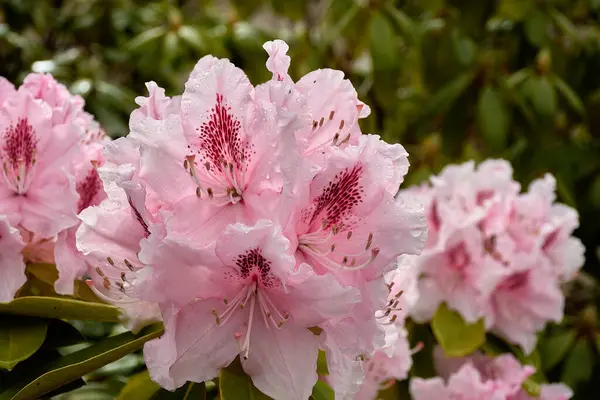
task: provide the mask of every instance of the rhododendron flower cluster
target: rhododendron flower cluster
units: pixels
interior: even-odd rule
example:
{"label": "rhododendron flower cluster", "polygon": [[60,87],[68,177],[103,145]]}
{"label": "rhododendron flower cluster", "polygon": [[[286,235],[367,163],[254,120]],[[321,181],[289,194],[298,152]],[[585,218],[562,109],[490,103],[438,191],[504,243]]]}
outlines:
{"label": "rhododendron flower cluster", "polygon": [[[394,323],[389,314],[398,312],[401,299],[385,275],[396,268],[399,255],[420,253],[426,239],[426,221],[422,206],[393,199],[408,168],[407,153],[401,145],[388,145],[377,136],[362,134],[357,121],[369,114],[369,108],[357,99],[357,93],[342,72],[326,69],[313,71],[294,83],[287,71],[291,62],[285,42],[275,41],[264,44],[269,55],[267,66],[274,78],[255,88],[242,71],[226,60],[206,55],[196,64],[180,97],[169,98],[155,83],[148,83],[149,96],[136,99],[140,107],[131,114],[129,135],[105,145],[105,164],[98,168],[108,199],[85,210],[79,215],[82,222],[76,234],[77,247],[94,266],[89,283],[99,296],[125,308],[135,328],[157,319],[163,319],[165,334],[145,344],[144,353],[151,378],[171,391],[189,381],[209,381],[237,357],[257,388],[275,399],[308,399],[317,380],[316,363],[319,349],[326,351],[331,383],[340,397],[358,391],[353,371],[362,369],[362,359],[371,357],[386,341],[385,323]],[[390,289],[396,299],[390,305]]]}
{"label": "rhododendron flower cluster", "polygon": [[565,205],[555,203],[555,179],[549,174],[532,182],[527,192],[520,193],[520,185],[513,180],[510,164],[502,160],[488,160],[476,167],[473,162],[448,166],[437,176],[432,177],[429,184],[403,191],[399,197],[416,197],[425,204],[429,230],[426,248],[416,261],[421,273],[419,284],[420,300],[411,313],[416,321],[428,321],[442,301],[460,313],[467,322],[474,322],[483,317],[487,329],[522,347],[526,352],[530,352],[536,344],[536,333],[550,321],[559,322],[563,317],[564,297],[560,289],[561,283],[573,278],[583,263],[584,246],[572,234],[578,223],[577,211]]}
{"label": "rhododendron flower cluster", "polygon": [[10,301],[25,281],[25,262],[57,263],[61,274],[57,289],[63,293],[73,293],[73,279],[86,273],[84,267],[75,267],[71,260],[79,256],[73,236],[78,224],[77,214],[82,210],[102,200],[103,194],[102,186],[94,166],[102,161],[100,151],[104,142],[104,134],[91,115],[83,110],[84,102],[81,97],[72,95],[49,75],[41,74],[29,74],[18,89],[5,79],[0,76],[0,157],[2,164],[2,177],[0,181],[0,246],[2,250],[0,257],[0,301]]}
{"label": "rhododendron flower cluster", "polygon": [[523,388],[523,382],[536,372],[533,366],[521,366],[517,359],[509,353],[491,357],[478,352],[463,358],[447,358],[439,347],[434,350],[434,361],[439,377],[429,379],[415,378],[410,381],[410,392],[414,400],[427,400],[431,399],[442,400],[464,399],[469,400],[567,400],[571,398],[573,394],[571,390],[563,384],[541,384],[539,396],[535,397],[529,395]]}

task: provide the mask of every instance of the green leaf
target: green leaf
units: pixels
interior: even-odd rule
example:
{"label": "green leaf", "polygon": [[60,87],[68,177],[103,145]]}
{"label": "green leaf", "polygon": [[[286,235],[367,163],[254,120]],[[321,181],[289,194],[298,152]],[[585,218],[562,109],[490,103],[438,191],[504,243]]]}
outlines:
{"label": "green leaf", "polygon": [[539,76],[537,77],[533,77],[527,81],[527,90],[534,108],[540,116],[549,117],[554,116],[557,106],[556,94],[552,84],[548,78],[544,76]]}
{"label": "green leaf", "polygon": [[320,380],[314,385],[312,393],[311,400],[335,400],[335,393],[333,389],[326,383]]}
{"label": "green leaf", "polygon": [[152,396],[151,400],[206,400],[206,387],[204,382],[202,383],[187,382],[187,383],[175,391],[171,392],[164,389],[161,389]]}
{"label": "green leaf", "polygon": [[532,10],[533,6],[533,0],[501,0],[497,10],[497,15],[504,18],[516,21],[522,21],[528,14]]}
{"label": "green leaf", "polygon": [[239,358],[237,358],[226,368],[221,369],[219,383],[219,387],[220,395],[222,400],[269,400],[271,398],[259,391],[253,384],[250,377],[243,371]]}
{"label": "green leaf", "polygon": [[328,367],[326,358],[326,354],[323,350],[319,350],[317,362],[317,371],[318,375],[329,375]]}
{"label": "green leaf", "polygon": [[22,315],[64,319],[85,320],[91,320],[105,322],[119,322],[119,317],[120,313],[118,308],[110,305],[97,303],[91,303],[67,298],[34,296],[30,297],[20,297],[8,303],[0,303],[0,313],[7,313],[17,315]]}
{"label": "green leaf", "polygon": [[566,100],[572,109],[580,115],[585,117],[585,108],[583,103],[581,99],[575,91],[563,80],[559,76],[554,74],[550,78],[555,87],[558,91]]}
{"label": "green leaf", "polygon": [[431,322],[431,328],[437,340],[444,351],[448,356],[455,357],[460,357],[468,355],[481,346],[485,341],[485,328],[482,320],[472,324],[467,324],[457,312],[449,309],[444,302],[436,312]]}
{"label": "green leaf", "polygon": [[546,371],[550,370],[560,363],[565,357],[571,348],[576,338],[577,332],[573,329],[557,329],[544,340],[540,344],[540,350],[543,366]]}
{"label": "green leaf", "polygon": [[496,89],[488,86],[480,94],[477,106],[477,121],[484,141],[491,151],[497,152],[505,148],[506,146],[508,132],[510,128],[510,122],[509,113],[500,95]]}
{"label": "green leaf", "polygon": [[522,83],[527,79],[533,75],[533,73],[530,69],[526,68],[524,68],[511,74],[505,81],[508,87],[510,88],[514,88]]}
{"label": "green leaf", "polygon": [[145,342],[158,337],[163,333],[162,324],[155,324],[145,328],[137,335],[128,332],[108,338],[84,349],[70,354],[46,365],[42,365],[30,371],[27,376],[0,393],[0,400],[24,400],[36,398],[92,372],[105,365],[117,360],[126,355],[140,349]]}
{"label": "green leaf", "polygon": [[20,362],[28,358],[32,355],[41,347],[45,340],[48,326],[48,320],[36,318],[1,315],[0,317],[2,321],[0,325],[0,368],[10,371]]}
{"label": "green leaf", "polygon": [[561,380],[563,382],[572,388],[575,388],[579,383],[587,381],[591,378],[595,362],[594,351],[590,343],[584,338],[578,340],[567,357],[562,369]]}
{"label": "green leaf", "polygon": [[44,347],[51,348],[65,347],[84,342],[85,340],[84,336],[80,333],[78,329],[69,323],[59,319],[52,319],[49,324]]}
{"label": "green leaf", "polygon": [[203,40],[201,35],[197,29],[193,27],[183,25],[185,26],[181,26],[177,32],[178,35],[182,40],[195,49],[199,51],[203,51],[205,47],[205,44]]}
{"label": "green leaf", "polygon": [[529,395],[535,397],[533,398],[537,398],[540,396],[541,388],[539,383],[535,381],[530,378],[528,378],[523,382],[522,387]]}
{"label": "green leaf", "polygon": [[426,119],[437,115],[442,114],[448,110],[462,93],[467,89],[472,82],[475,76],[474,72],[467,72],[459,76],[444,86],[429,98],[422,113],[422,118]]}
{"label": "green leaf", "polygon": [[380,12],[376,11],[372,15],[370,23],[370,32],[371,54],[373,61],[373,66],[375,71],[388,70],[393,69],[397,66],[399,61],[397,45],[397,36],[393,26],[386,16]]}
{"label": "green leaf", "polygon": [[525,33],[527,38],[531,44],[535,46],[542,47],[546,43],[548,34],[549,20],[547,16],[540,10],[536,9],[530,15],[525,22]]}
{"label": "green leaf", "polygon": [[167,33],[167,28],[163,26],[152,28],[145,31],[135,37],[129,42],[125,46],[128,50],[133,51],[140,49],[149,44],[153,41],[159,38]]}

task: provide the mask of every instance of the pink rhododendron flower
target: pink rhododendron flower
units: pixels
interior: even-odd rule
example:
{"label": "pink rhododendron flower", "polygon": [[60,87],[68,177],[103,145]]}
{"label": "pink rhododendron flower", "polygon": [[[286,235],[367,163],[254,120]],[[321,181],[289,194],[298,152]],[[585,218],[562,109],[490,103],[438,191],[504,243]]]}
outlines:
{"label": "pink rhododendron flower", "polygon": [[10,225],[6,216],[0,215],[0,302],[7,302],[13,299],[17,291],[26,282],[25,269],[25,265],[21,252],[24,247],[19,231]]}
{"label": "pink rhododendron flower", "polygon": [[[440,347],[434,350],[435,365],[440,377],[429,379],[415,378],[411,380],[410,387],[411,394],[414,400],[429,399],[452,400],[457,398],[479,400],[520,400],[533,399],[522,387],[525,380],[535,372],[535,368],[528,366],[521,366],[516,358],[511,354],[503,354],[492,358],[477,352],[468,357],[458,358],[449,358],[444,355]],[[571,389],[561,384],[541,384],[539,400],[568,400],[572,395]]]}
{"label": "pink rhododendron flower", "polygon": [[[86,208],[79,215],[82,222],[76,233],[77,247],[82,254],[85,271],[90,277],[88,284],[98,297],[121,308],[124,312],[124,318],[130,330],[137,331],[147,324],[161,320],[156,304],[141,301],[136,294],[135,289],[143,267],[137,255],[140,250],[140,241],[150,234],[148,223],[140,211],[141,207],[122,187],[128,183],[134,169],[129,165],[124,165],[120,168],[100,167],[99,172],[105,182],[112,180],[105,188],[108,198],[97,205]],[[106,175],[111,176],[107,180]]]}
{"label": "pink rhododendron flower", "polygon": [[467,322],[474,322],[483,317],[487,328],[530,352],[535,346],[537,333],[550,321],[558,322],[562,319],[564,300],[559,284],[572,277],[583,264],[583,244],[571,235],[578,224],[577,211],[561,204],[555,204],[555,180],[549,175],[532,183],[526,193],[519,193],[519,185],[512,180],[512,169],[507,162],[500,160],[488,160],[476,167],[473,162],[446,167],[439,176],[431,177],[431,185],[424,185],[401,192],[399,197],[418,199],[425,204],[429,230],[429,239],[423,252],[417,259],[422,275],[419,282],[421,299],[411,313],[415,320],[422,322],[429,320],[442,302],[460,313]]}
{"label": "pink rhododendron flower", "polygon": [[[218,373],[218,369],[226,366],[240,353],[244,369],[261,391],[275,398],[306,399],[317,379],[315,368],[318,350],[318,339],[308,328],[315,327],[328,319],[348,313],[354,303],[359,299],[357,289],[343,288],[332,275],[320,276],[315,274],[307,264],[301,264],[297,269],[289,241],[282,235],[281,228],[266,220],[260,220],[253,226],[238,224],[229,225],[218,239],[213,254],[203,249],[197,252],[197,256],[189,259],[196,262],[187,268],[206,268],[206,282],[197,286],[197,299],[165,318],[166,333],[161,339],[149,342],[145,347],[146,360],[153,379],[168,389],[179,387],[188,380],[200,382],[214,378]],[[164,347],[176,350],[173,360],[163,357]]]}
{"label": "pink rhododendron flower", "polygon": [[[21,252],[26,262],[47,263],[58,263],[59,270],[71,270],[80,256],[75,247],[74,235],[78,221],[76,216],[81,210],[99,200],[96,194],[101,192],[101,184],[90,161],[99,160],[98,156],[103,142],[103,132],[92,116],[83,110],[84,102],[81,97],[71,95],[65,87],[48,74],[29,74],[17,91],[4,77],[0,80],[0,155],[3,165],[3,177],[0,183],[0,215],[5,215],[12,226],[18,229],[25,246]],[[73,278],[77,275],[74,271],[71,275],[63,274],[57,283],[57,289],[63,293],[73,293]]]}

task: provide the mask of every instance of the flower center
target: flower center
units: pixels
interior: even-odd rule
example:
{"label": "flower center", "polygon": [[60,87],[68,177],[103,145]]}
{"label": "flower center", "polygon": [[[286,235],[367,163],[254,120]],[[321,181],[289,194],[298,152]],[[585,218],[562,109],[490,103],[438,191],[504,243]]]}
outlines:
{"label": "flower center", "polygon": [[[111,257],[107,257],[108,267],[107,271],[99,267],[95,267],[96,278],[102,282],[102,285],[96,285],[94,277],[86,280],[86,283],[97,296],[104,301],[116,304],[129,304],[139,302],[134,292],[134,284],[136,280],[136,269],[128,259],[123,259],[123,266],[114,261]],[[119,278],[114,278],[115,274]]]}
{"label": "flower center", "polygon": [[[196,193],[200,197],[204,194],[211,198],[216,197],[222,197],[228,199],[231,203],[236,203],[241,200],[248,164],[255,153],[252,144],[244,140],[241,129],[241,124],[231,112],[231,107],[225,104],[223,95],[217,94],[215,106],[211,109],[209,119],[198,128],[199,140],[195,150],[199,156],[197,161],[195,154],[187,156],[184,162],[184,166],[198,187]],[[187,147],[193,151],[191,146]]]}
{"label": "flower center", "polygon": [[214,308],[212,312],[216,319],[217,325],[224,325],[236,311],[249,308],[245,335],[240,332],[235,334],[236,338],[241,341],[241,353],[244,358],[248,359],[250,348],[250,339],[255,312],[261,313],[266,329],[280,329],[289,318],[290,313],[280,311],[268,295],[269,289],[275,289],[281,287],[281,283],[278,278],[273,275],[270,268],[271,262],[262,256],[259,248],[247,250],[244,254],[239,255],[235,261],[235,274],[227,274],[226,277],[244,281],[241,289],[231,300],[223,298],[225,309],[220,313]]}
{"label": "flower center", "polygon": [[10,125],[4,134],[4,144],[2,148],[3,174],[5,182],[11,190],[20,195],[26,193],[34,176],[36,159],[35,160],[38,140],[32,127],[28,122],[26,118],[20,118],[15,125]]}

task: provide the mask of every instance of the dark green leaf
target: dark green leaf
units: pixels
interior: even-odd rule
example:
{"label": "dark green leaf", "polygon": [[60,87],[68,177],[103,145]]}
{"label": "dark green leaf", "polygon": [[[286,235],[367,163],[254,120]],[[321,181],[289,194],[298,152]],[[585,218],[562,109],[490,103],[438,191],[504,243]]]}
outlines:
{"label": "dark green leaf", "polygon": [[472,82],[475,76],[475,74],[471,72],[459,75],[459,76],[444,86],[438,91],[428,100],[422,113],[422,118],[427,118],[441,114],[448,110],[456,100],[469,86]]}
{"label": "dark green leaf", "polygon": [[131,399],[142,400],[150,400],[154,394],[160,390],[160,386],[152,381],[150,378],[148,370],[144,370],[128,379],[127,383],[117,398],[117,400],[127,400]]}
{"label": "dark green leaf", "polygon": [[500,95],[496,89],[492,87],[486,87],[480,94],[477,106],[477,121],[484,141],[491,151],[498,152],[506,147],[507,137],[510,126],[509,112],[506,107]]}
{"label": "dark green leaf", "polygon": [[552,84],[548,78],[544,76],[533,77],[526,82],[528,82],[528,86],[527,90],[530,91],[529,95],[531,99],[533,107],[541,116],[550,117],[554,115],[557,105],[556,93]]}
{"label": "dark green leaf", "polygon": [[543,12],[536,8],[528,17],[525,22],[525,31],[527,38],[532,45],[536,46],[541,47],[545,44],[547,40],[548,30],[550,25],[548,17]]}
{"label": "dark green leaf", "polygon": [[187,382],[187,383],[175,391],[171,392],[164,389],[161,389],[152,396],[151,400],[206,400],[206,390],[205,383],[201,383]]}
{"label": "dark green leaf", "polygon": [[393,26],[386,16],[380,12],[376,11],[371,17],[370,26],[371,53],[373,61],[373,66],[375,71],[388,70],[393,69],[397,66],[399,59],[397,52],[397,36]]}
{"label": "dark green leaf", "polygon": [[167,33],[167,28],[162,26],[147,30],[133,38],[126,46],[129,50],[134,51],[140,49],[154,41]]}
{"label": "dark green leaf", "polygon": [[45,347],[54,348],[69,346],[83,342],[85,339],[81,333],[74,326],[67,322],[57,319],[52,319],[49,324],[48,331],[44,345]]}
{"label": "dark green leaf", "polygon": [[550,78],[555,87],[560,93],[567,101],[571,108],[580,115],[583,116],[585,115],[585,108],[582,101],[575,91],[563,80],[557,75],[552,75]]}
{"label": "dark green leaf", "polygon": [[575,330],[558,328],[550,335],[541,342],[540,349],[544,370],[548,371],[553,368],[561,362],[567,354],[574,342],[577,334]]}
{"label": "dark green leaf", "polygon": [[0,400],[26,400],[38,397],[77,379],[132,352],[139,350],[145,342],[158,337],[163,333],[162,324],[155,324],[143,329],[138,335],[134,335],[130,332],[111,337],[77,352],[72,353],[46,365],[42,365],[38,368],[32,369],[28,375],[0,393]]}
{"label": "dark green leaf", "polygon": [[571,351],[568,355],[562,368],[561,381],[574,389],[579,383],[586,381],[591,377],[595,363],[594,350],[590,343],[584,338],[577,341]]}
{"label": "dark green leaf", "polygon": [[204,51],[205,45],[203,40],[198,30],[193,27],[189,26],[181,26],[177,32],[178,36],[189,45],[195,49],[199,51]]}
{"label": "dark green leaf", "polygon": [[497,11],[497,15],[504,18],[516,21],[521,21],[529,14],[532,9],[534,4],[532,0],[501,0],[498,7]]}
{"label": "dark green leaf", "polygon": [[48,320],[37,318],[0,315],[1,320],[0,329],[0,369],[11,370],[20,362],[26,359],[35,353],[45,341],[48,325]]}
{"label": "dark green leaf", "polygon": [[219,381],[219,387],[221,398],[221,400],[268,400],[271,398],[258,390],[253,384],[251,379],[243,370],[239,361],[239,357],[235,359],[229,367],[221,369]]}
{"label": "dark green leaf", "polygon": [[38,317],[69,319],[90,320],[106,322],[119,322],[119,309],[110,305],[96,303],[92,303],[71,299],[55,297],[38,297],[20,297],[8,303],[0,303],[0,313],[7,313],[17,315],[40,316]]}
{"label": "dark green leaf", "polygon": [[482,320],[472,324],[466,323],[458,313],[449,309],[444,302],[436,312],[431,322],[431,326],[434,334],[440,345],[447,355],[453,357],[460,357],[468,355],[481,346],[485,341],[485,328]]}

